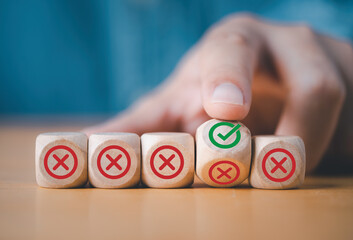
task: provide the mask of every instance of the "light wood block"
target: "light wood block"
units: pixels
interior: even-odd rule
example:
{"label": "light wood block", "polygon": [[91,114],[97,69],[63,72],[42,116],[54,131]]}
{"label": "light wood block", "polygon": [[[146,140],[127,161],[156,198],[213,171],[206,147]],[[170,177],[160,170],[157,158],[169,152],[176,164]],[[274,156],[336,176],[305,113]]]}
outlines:
{"label": "light wood block", "polygon": [[196,138],[196,144],[197,148],[196,155],[196,172],[199,178],[208,185],[215,187],[232,187],[237,185],[244,181],[249,175],[251,160],[251,135],[249,129],[240,122],[229,122],[213,119],[204,123],[197,129]]}
{"label": "light wood block", "polygon": [[193,183],[194,177],[194,160],[195,162],[194,153],[194,139],[189,133],[147,133],[141,136],[142,156],[142,182],[149,187],[160,188],[177,188],[189,186]]}
{"label": "light wood block", "polygon": [[86,184],[87,180],[87,138],[85,134],[76,132],[54,132],[52,133],[44,133],[37,136],[36,143],[35,163],[36,167],[36,180],[38,185],[42,187],[53,188],[69,188],[82,186]]}
{"label": "light wood block", "polygon": [[253,136],[253,151],[251,172],[249,180],[251,187],[267,189],[284,189],[295,188],[299,186],[304,182],[306,161],[304,143],[300,137],[296,136]]}
{"label": "light wood block", "polygon": [[132,187],[138,184],[140,180],[140,138],[137,134],[131,133],[99,133],[95,134],[92,134],[89,139],[89,157],[88,161],[89,169],[89,180],[92,186],[102,188],[125,188]]}

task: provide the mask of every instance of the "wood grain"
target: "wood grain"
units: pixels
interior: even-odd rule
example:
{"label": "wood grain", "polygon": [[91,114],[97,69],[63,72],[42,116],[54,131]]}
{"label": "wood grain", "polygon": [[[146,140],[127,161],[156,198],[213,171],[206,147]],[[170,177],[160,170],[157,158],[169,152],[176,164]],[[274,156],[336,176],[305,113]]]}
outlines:
{"label": "wood grain", "polygon": [[140,138],[137,134],[129,133],[97,133],[91,135],[89,139],[89,147],[88,151],[89,181],[92,186],[100,188],[125,188],[132,187],[138,184],[140,180],[141,171],[140,156]]}
{"label": "wood grain", "polygon": [[271,189],[287,189],[299,187],[304,181],[305,176],[306,156],[304,142],[299,136],[284,136],[262,135],[252,137],[253,148],[252,155],[252,165],[249,180],[251,186],[256,188]]}
{"label": "wood grain", "polygon": [[178,188],[190,186],[194,180],[194,164],[195,160],[194,139],[189,133],[175,133],[161,132],[159,133],[146,133],[141,136],[142,162],[142,169],[141,178],[143,183],[149,187],[158,188]]}
{"label": "wood grain", "polygon": [[88,179],[87,168],[87,137],[85,134],[77,132],[51,132],[49,133],[43,133],[38,135],[36,139],[36,151],[35,155],[36,169],[36,180],[38,185],[42,187],[53,188],[65,188],[80,187],[86,184]]}
{"label": "wood grain", "polygon": [[47,189],[39,187],[35,184],[34,160],[35,138],[40,132],[63,131],[78,131],[78,127],[73,128],[69,126],[53,127],[16,126],[0,125],[0,239],[146,239],[242,239],[285,239],[317,239],[353,239],[353,176],[319,177],[308,176],[300,189],[278,191],[249,188],[246,182],[238,188],[216,189],[207,187],[197,179],[191,188],[181,189],[155,189],[145,188],[123,189],[102,189],[92,188],[70,189]]}
{"label": "wood grain", "polygon": [[196,172],[198,177],[207,184],[213,187],[233,187],[240,184],[249,176],[251,160],[251,134],[248,128],[243,124],[239,122],[229,122],[212,119],[198,127],[196,135],[196,146],[197,150],[196,159]]}

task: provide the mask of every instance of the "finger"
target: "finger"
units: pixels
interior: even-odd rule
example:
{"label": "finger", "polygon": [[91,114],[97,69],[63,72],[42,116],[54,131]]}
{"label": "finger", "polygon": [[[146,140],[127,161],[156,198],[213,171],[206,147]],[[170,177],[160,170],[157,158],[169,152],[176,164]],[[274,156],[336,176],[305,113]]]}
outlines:
{"label": "finger", "polygon": [[340,75],[335,66],[328,57],[318,42],[315,34],[309,29],[305,27],[293,27],[289,30],[285,30],[280,27],[274,27],[266,35],[268,46],[276,64],[278,70],[285,84],[289,91],[283,112],[276,130],[276,134],[281,135],[299,135],[304,141],[307,148],[307,171],[310,172],[316,167],[326,150],[334,132],[339,116],[345,96],[345,88]]}
{"label": "finger", "polygon": [[199,55],[199,64],[200,78],[202,85],[202,89],[203,105],[208,115],[214,118],[229,120],[240,120],[246,117],[249,111],[251,103],[251,85],[254,71],[258,61],[260,53],[260,46],[261,40],[254,28],[256,28],[258,21],[250,17],[244,17],[242,16],[228,19],[216,26],[206,35],[201,44]]}
{"label": "finger", "polygon": [[119,114],[115,117],[111,119],[104,123],[81,130],[89,136],[94,133],[103,132],[129,132],[136,133],[140,135],[146,132],[167,131],[176,131],[177,125],[177,118],[170,113],[169,104],[169,100],[160,95],[156,96],[145,97],[132,106],[127,110]]}
{"label": "finger", "polygon": [[[353,154],[353,150],[351,147],[351,140],[353,136],[353,127],[352,123],[353,119],[353,113],[351,105],[350,105],[353,101],[353,97],[351,94],[347,94],[345,103],[343,106],[342,111],[336,131],[330,145],[329,154],[333,154],[343,156],[339,158],[339,162],[342,163],[351,162]],[[331,59],[335,61],[337,67],[340,71],[344,80],[348,92],[352,92],[353,86],[353,70],[352,66],[353,60],[353,50],[352,45],[348,42],[321,35],[320,38],[321,42],[325,47]],[[335,158],[335,164],[337,164],[337,160]]]}
{"label": "finger", "polygon": [[[167,131],[192,131],[194,125],[200,123],[192,117],[194,117],[193,110],[199,103],[199,96],[194,92],[199,93],[198,71],[196,67],[196,57],[197,47],[193,47],[183,58],[178,65],[173,73],[149,95],[141,99],[127,110],[121,113],[112,119],[102,124],[90,127],[83,130],[87,135],[97,132],[133,132],[141,135],[146,132]],[[188,84],[188,88],[185,88],[185,84]]]}
{"label": "finger", "polygon": [[320,42],[324,45],[326,50],[330,57],[331,58],[335,60],[336,66],[340,69],[342,74],[345,79],[347,84],[351,84],[351,83],[353,79],[353,70],[352,66],[353,58],[353,52],[352,43],[346,41],[340,40],[335,39],[328,36],[322,35],[320,35]]}

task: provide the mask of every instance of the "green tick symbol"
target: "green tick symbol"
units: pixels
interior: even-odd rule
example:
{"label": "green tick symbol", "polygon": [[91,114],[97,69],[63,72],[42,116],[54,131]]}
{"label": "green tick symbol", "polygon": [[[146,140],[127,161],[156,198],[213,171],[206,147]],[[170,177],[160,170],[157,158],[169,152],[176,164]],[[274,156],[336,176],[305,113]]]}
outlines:
{"label": "green tick symbol", "polygon": [[219,137],[224,141],[228,139],[234,132],[238,130],[241,126],[242,125],[238,124],[236,126],[231,129],[231,131],[230,131],[225,135],[224,135],[220,133],[219,132],[217,136]]}
{"label": "green tick symbol", "polygon": [[[242,126],[239,124],[235,125],[231,123],[227,122],[220,122],[211,127],[211,128],[209,132],[209,138],[212,143],[213,144],[218,147],[221,148],[225,149],[234,147],[235,146],[239,143],[241,136],[241,135],[240,131],[236,131]],[[236,138],[235,139],[232,143],[228,144],[221,143],[216,141],[214,138],[214,130],[220,126],[227,126],[232,128],[231,130],[224,135],[222,133],[218,133],[217,135],[222,141],[226,141],[229,138],[235,133],[236,134]]]}

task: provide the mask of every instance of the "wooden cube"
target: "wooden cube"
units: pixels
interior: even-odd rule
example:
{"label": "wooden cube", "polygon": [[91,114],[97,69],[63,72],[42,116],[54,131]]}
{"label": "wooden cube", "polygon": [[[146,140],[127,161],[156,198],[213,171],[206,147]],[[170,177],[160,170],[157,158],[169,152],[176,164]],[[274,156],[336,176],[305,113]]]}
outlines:
{"label": "wooden cube", "polygon": [[244,181],[249,175],[251,160],[251,135],[249,129],[239,122],[230,122],[213,119],[204,123],[197,129],[196,138],[196,144],[197,148],[196,155],[196,172],[198,177],[207,184],[214,187],[232,187],[237,185]]}
{"label": "wooden cube", "polygon": [[267,189],[283,189],[296,188],[304,182],[306,161],[304,143],[300,137],[296,136],[253,136],[253,151],[251,172],[249,180],[252,187]]}
{"label": "wooden cube", "polygon": [[193,183],[194,177],[194,139],[189,133],[147,133],[141,136],[142,156],[142,182],[149,187],[160,188],[177,188],[189,186]]}
{"label": "wooden cube", "polygon": [[125,188],[134,186],[138,184],[140,180],[140,139],[137,134],[129,133],[99,133],[95,134],[92,134],[89,139],[89,157],[88,161],[89,171],[89,180],[92,186],[102,188]]}
{"label": "wooden cube", "polygon": [[87,138],[85,134],[76,132],[56,132],[52,133],[44,133],[37,136],[36,143],[35,163],[36,167],[36,180],[38,185],[49,188],[66,188],[77,187],[85,185],[87,181]]}

